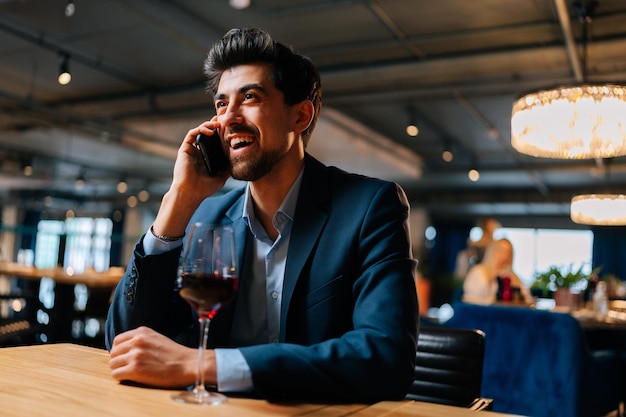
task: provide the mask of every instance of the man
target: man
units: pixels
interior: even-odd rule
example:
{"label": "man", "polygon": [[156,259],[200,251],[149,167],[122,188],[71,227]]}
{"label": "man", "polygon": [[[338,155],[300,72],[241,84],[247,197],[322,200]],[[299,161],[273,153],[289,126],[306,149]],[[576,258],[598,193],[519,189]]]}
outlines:
{"label": "man", "polygon": [[[412,380],[417,334],[418,310],[408,228],[409,206],[403,191],[395,184],[352,174],[322,164],[304,151],[322,106],[319,75],[312,63],[258,29],[231,30],[210,49],[205,66],[217,116],[186,133],[175,163],[173,180],[151,228],[138,243],[113,300],[107,321],[107,341],[113,378],[155,386],[175,387],[193,384],[195,380],[197,351],[178,342],[197,347],[197,340],[184,339],[189,327],[198,324],[190,308],[173,290],[186,225],[196,221],[234,226],[240,253],[240,283],[237,298],[219,311],[212,321],[203,370],[206,382],[225,392],[245,392],[271,399],[333,400],[363,402],[403,398]],[[207,176],[194,143],[197,133],[220,136],[231,163],[230,170],[217,177]],[[249,182],[245,187],[215,197],[229,176]]]}

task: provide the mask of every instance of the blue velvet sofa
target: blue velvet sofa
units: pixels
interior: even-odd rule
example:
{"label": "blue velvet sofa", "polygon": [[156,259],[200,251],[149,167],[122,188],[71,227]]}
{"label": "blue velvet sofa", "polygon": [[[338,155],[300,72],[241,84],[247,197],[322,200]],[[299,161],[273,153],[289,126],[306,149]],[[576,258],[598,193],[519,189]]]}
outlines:
{"label": "blue velvet sofa", "polygon": [[620,364],[618,352],[609,351],[591,351],[579,322],[569,314],[535,310],[530,308],[497,305],[485,306],[459,302],[454,304],[454,316],[444,324],[448,327],[480,329],[486,333],[486,345],[481,395],[493,399],[493,411],[533,416],[591,417],[602,416],[618,408],[620,397]]}

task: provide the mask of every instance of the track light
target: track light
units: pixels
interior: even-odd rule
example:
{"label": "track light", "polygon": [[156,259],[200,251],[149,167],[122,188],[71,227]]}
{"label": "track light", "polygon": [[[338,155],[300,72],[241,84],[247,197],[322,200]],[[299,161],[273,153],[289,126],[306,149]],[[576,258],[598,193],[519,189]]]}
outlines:
{"label": "track light", "polygon": [[135,196],[132,195],[128,197],[126,201],[128,207],[133,208],[137,206],[138,204],[138,198]]}
{"label": "track light", "polygon": [[75,5],[73,1],[74,0],[68,0],[65,9],[65,16],[67,17],[71,17],[74,15],[75,11]]}
{"label": "track light", "polygon": [[451,144],[446,142],[444,145],[441,156],[442,160],[449,163],[450,162],[454,159],[454,155]]}
{"label": "track light", "polygon": [[242,10],[248,8],[251,4],[251,0],[229,0],[229,5],[233,8],[237,10]]}
{"label": "track light", "polygon": [[69,57],[67,54],[63,54],[60,66],[58,78],[58,83],[61,85],[66,85],[70,83],[72,77],[69,68]]}
{"label": "track light", "polygon": [[144,187],[137,195],[137,197],[139,201],[144,203],[148,201],[150,197],[150,194],[148,190],[148,187]]}
{"label": "track light", "polygon": [[124,177],[121,177],[118,183],[117,184],[117,191],[121,194],[125,194],[128,189],[128,185]]}
{"label": "track light", "polygon": [[83,169],[81,169],[75,181],[75,187],[77,190],[81,190],[84,188],[86,180],[85,177],[85,170]]}
{"label": "track light", "polygon": [[408,136],[414,137],[418,135],[419,133],[419,129],[418,129],[416,121],[415,122],[416,117],[414,108],[412,106],[408,106],[407,108],[408,118],[408,123],[406,127],[406,132]]}
{"label": "track light", "polygon": [[406,133],[410,136],[414,137],[418,135],[419,131],[418,127],[416,126],[414,122],[410,122],[407,126],[406,129]]}
{"label": "track light", "polygon": [[23,174],[28,177],[32,176],[33,172],[32,160],[28,159],[22,162],[21,166]]}

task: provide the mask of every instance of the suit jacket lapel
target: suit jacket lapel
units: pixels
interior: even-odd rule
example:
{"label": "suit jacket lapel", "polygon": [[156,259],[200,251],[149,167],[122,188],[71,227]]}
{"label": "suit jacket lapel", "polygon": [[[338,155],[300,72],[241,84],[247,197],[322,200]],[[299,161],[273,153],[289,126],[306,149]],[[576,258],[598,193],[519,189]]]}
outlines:
{"label": "suit jacket lapel", "polygon": [[226,215],[232,222],[232,226],[234,230],[236,247],[237,247],[237,259],[238,271],[241,279],[246,243],[246,236],[248,228],[246,223],[243,218],[243,204],[244,198],[242,195],[233,206],[227,211]]}
{"label": "suit jacket lapel", "polygon": [[[246,278],[250,271],[244,270],[245,260],[245,251],[247,243],[247,235],[248,227],[242,216],[243,212],[243,202],[244,198],[242,194],[237,200],[229,209],[225,214],[230,220],[234,231],[237,256],[237,271],[241,285],[241,280]],[[233,301],[221,309],[212,321],[208,344],[211,347],[220,347],[229,346],[231,328],[238,296]]]}
{"label": "suit jacket lapel", "polygon": [[280,320],[280,340],[285,341],[286,319],[290,304],[298,279],[307,260],[310,256],[327,220],[328,215],[324,208],[329,196],[328,183],[328,173],[323,164],[306,154],[304,173],[295,213],[293,227],[291,233],[284,278]]}

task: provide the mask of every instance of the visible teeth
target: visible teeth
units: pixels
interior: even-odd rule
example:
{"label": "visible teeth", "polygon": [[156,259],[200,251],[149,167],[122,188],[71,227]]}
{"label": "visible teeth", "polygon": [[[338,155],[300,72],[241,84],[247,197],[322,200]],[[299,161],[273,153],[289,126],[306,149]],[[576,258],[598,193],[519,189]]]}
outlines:
{"label": "visible teeth", "polygon": [[248,137],[238,137],[231,140],[230,145],[232,148],[236,148],[247,144],[252,143],[252,139]]}

